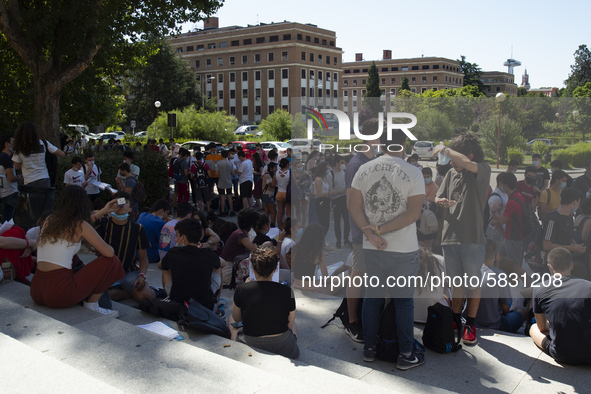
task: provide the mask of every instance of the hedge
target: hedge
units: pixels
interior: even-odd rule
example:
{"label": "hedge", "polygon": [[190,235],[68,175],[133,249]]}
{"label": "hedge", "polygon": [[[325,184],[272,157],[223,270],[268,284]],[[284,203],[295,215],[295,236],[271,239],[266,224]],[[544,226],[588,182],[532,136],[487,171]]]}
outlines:
{"label": "hedge", "polygon": [[523,163],[525,156],[524,152],[518,147],[510,147],[508,148],[507,149],[507,153],[508,159],[509,161],[513,160],[517,160],[521,166]]}
{"label": "hedge", "polygon": [[[140,168],[139,180],[144,184],[147,194],[147,198],[145,202],[140,204],[140,208],[144,206],[150,206],[159,199],[165,198],[169,190],[168,161],[164,156],[157,152],[149,151],[134,152],[134,158],[133,163]],[[123,162],[123,152],[105,152],[95,153],[95,164],[100,167],[102,173],[100,178],[102,182],[109,183],[116,189],[116,184],[115,180],[119,165]],[[58,167],[56,179],[56,201],[59,194],[64,187],[63,181],[65,172],[72,167],[71,161],[74,156],[58,157]],[[101,199],[106,203],[112,199],[110,192],[106,191],[101,191]],[[80,157],[84,160],[83,153]]]}
{"label": "hedge", "polygon": [[581,142],[566,148],[557,150],[553,152],[553,159],[558,159],[562,161],[564,166],[566,167],[570,165],[574,167],[578,167],[580,168],[585,167],[586,162],[591,158],[591,143],[585,143]]}

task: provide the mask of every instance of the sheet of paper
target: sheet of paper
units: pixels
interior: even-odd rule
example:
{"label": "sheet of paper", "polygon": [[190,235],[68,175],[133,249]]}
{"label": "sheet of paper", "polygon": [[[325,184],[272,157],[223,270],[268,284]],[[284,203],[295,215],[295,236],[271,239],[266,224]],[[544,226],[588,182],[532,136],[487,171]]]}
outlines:
{"label": "sheet of paper", "polygon": [[277,227],[273,227],[268,231],[266,235],[270,238],[272,239],[276,239],[280,231]]}
{"label": "sheet of paper", "polygon": [[13,227],[14,223],[13,219],[9,220],[11,221],[5,221],[0,227],[0,234],[5,233],[3,232],[7,231]]}
{"label": "sheet of paper", "polygon": [[166,337],[170,339],[176,338],[180,334],[169,326],[161,322],[154,322],[149,324],[143,325],[139,325],[137,326],[144,329]]}

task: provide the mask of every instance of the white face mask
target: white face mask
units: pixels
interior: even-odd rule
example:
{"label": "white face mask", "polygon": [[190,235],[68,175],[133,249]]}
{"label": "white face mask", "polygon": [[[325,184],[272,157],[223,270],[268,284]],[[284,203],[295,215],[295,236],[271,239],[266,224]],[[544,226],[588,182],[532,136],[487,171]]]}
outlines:
{"label": "white face mask", "polygon": [[340,166],[340,170],[343,171],[346,169],[346,165],[345,164],[341,164]]}

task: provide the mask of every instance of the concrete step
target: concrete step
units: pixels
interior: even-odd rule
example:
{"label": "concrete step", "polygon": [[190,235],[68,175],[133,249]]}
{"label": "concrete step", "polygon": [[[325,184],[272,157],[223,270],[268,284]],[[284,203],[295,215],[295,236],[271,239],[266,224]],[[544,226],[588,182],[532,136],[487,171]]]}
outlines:
{"label": "concrete step", "polygon": [[2,372],[0,380],[0,385],[8,389],[11,394],[29,394],[33,392],[64,392],[65,381],[70,392],[94,394],[113,393],[123,393],[123,391],[101,381],[90,375],[30,347],[0,332],[0,347],[2,351],[2,357],[0,357],[0,368]]}

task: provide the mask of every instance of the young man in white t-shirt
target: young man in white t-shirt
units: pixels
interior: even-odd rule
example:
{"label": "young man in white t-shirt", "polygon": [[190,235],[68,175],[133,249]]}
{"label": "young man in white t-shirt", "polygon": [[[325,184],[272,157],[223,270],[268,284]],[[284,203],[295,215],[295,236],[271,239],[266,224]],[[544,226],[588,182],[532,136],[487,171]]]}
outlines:
{"label": "young man in white t-shirt", "polygon": [[[363,231],[365,238],[363,242],[367,277],[379,279],[379,284],[366,287],[362,320],[365,344],[364,349],[364,361],[371,362],[375,359],[379,318],[383,307],[385,286],[390,286],[390,293],[396,309],[397,332],[400,352],[397,362],[397,369],[405,370],[424,364],[424,354],[414,352],[414,302],[413,298],[415,285],[409,278],[417,275],[419,267],[419,249],[416,231],[416,222],[419,218],[425,194],[425,186],[421,170],[405,162],[402,158],[403,153],[406,148],[406,136],[402,130],[393,130],[389,140],[385,129],[380,139],[385,154],[380,157],[362,165],[356,173],[351,186],[349,208],[350,213],[356,225]],[[407,279],[406,283],[393,286],[386,280],[393,277]]]}
{"label": "young man in white t-shirt", "polygon": [[100,177],[101,171],[99,167],[94,163],[94,152],[88,150],[85,154],[85,164],[84,169],[85,175],[85,179],[87,183],[85,189],[92,203],[93,202],[100,197],[100,188],[93,182],[100,182]]}
{"label": "young man in white t-shirt", "polygon": [[240,195],[243,201],[243,208],[252,208],[252,200],[253,178],[253,164],[251,160],[247,160],[244,152],[239,150],[238,156],[241,163],[238,168],[237,172],[239,176]]}
{"label": "young man in white t-shirt", "polygon": [[74,156],[72,159],[72,168],[65,173],[64,178],[64,184],[67,186],[72,185],[76,185],[84,188],[87,184],[84,171],[82,169],[82,159],[78,156]]}

